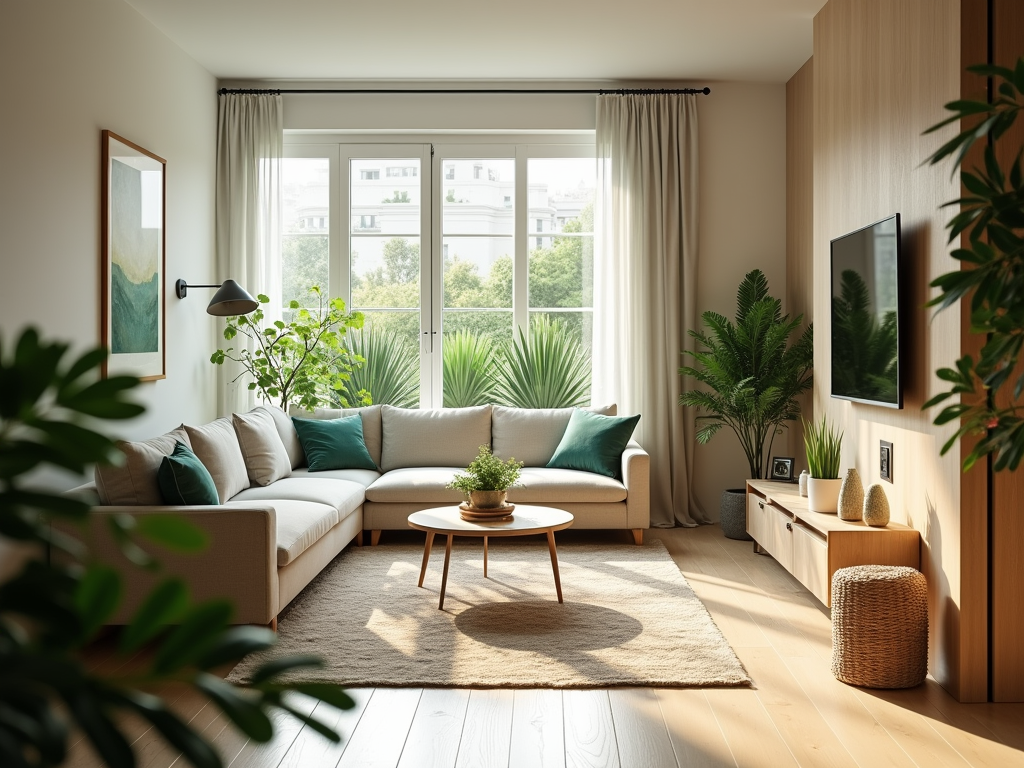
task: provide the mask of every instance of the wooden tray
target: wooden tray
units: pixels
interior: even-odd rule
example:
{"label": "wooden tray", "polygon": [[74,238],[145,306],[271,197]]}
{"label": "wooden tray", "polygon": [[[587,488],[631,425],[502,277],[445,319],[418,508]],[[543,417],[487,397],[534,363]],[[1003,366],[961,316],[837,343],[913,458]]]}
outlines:
{"label": "wooden tray", "polygon": [[459,504],[460,516],[463,520],[478,522],[489,521],[503,521],[512,519],[511,512],[515,509],[515,504],[506,504],[500,507],[484,509],[474,507],[467,503]]}

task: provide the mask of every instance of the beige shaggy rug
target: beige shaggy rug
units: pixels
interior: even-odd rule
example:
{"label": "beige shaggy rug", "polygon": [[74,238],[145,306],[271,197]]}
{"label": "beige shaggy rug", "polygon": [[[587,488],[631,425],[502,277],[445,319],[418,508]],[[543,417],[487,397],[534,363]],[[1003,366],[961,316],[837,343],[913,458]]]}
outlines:
{"label": "beige shaggy rug", "polygon": [[[558,604],[545,539],[491,540],[488,579],[483,578],[480,540],[454,539],[444,612],[437,609],[445,540],[437,536],[423,588],[417,588],[423,545],[401,544],[347,549],[292,603],[279,620],[279,642],[271,655],[314,654],[324,658],[324,668],[305,671],[300,677],[352,686],[401,686],[579,688],[615,686],[737,686],[751,683],[743,666],[659,540],[640,546],[628,545],[562,544],[558,550],[564,604]],[[243,682],[264,658],[257,657],[234,668],[228,680]]]}

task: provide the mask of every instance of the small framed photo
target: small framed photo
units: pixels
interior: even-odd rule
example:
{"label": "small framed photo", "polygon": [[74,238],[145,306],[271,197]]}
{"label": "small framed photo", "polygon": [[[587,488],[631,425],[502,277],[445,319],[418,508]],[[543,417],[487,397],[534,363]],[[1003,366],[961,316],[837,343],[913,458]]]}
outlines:
{"label": "small framed photo", "polygon": [[794,477],[794,458],[790,457],[772,457],[771,469],[772,467],[771,480],[792,482]]}
{"label": "small framed photo", "polygon": [[892,459],[893,457],[893,443],[886,441],[880,441],[880,455],[879,459],[880,475],[880,479],[892,483],[893,479]]}

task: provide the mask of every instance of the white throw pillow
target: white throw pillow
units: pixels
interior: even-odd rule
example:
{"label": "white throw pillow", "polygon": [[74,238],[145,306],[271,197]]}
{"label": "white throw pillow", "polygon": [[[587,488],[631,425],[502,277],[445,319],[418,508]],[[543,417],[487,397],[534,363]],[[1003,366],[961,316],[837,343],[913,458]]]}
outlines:
{"label": "white throw pillow", "polygon": [[385,472],[402,467],[465,467],[477,456],[480,446],[491,444],[491,405],[463,408],[441,409],[407,409],[384,405],[382,409],[382,423],[383,439],[381,468]]}
{"label": "white throw pillow", "polygon": [[163,458],[172,453],[177,442],[181,442],[187,446],[192,447],[189,438],[185,431],[180,427],[161,436],[144,441],[131,442],[119,441],[116,446],[125,454],[125,463],[120,466],[96,466],[94,474],[96,486],[101,505],[147,506],[164,504],[158,483],[157,474]]}
{"label": "white throw pillow", "polygon": [[266,486],[282,478],[289,476],[291,469],[291,460],[278,432],[274,417],[269,410],[263,407],[258,407],[246,414],[233,414],[232,421],[247,472],[249,483],[256,486]]}
{"label": "white throw pillow", "polygon": [[273,419],[280,438],[288,455],[291,469],[295,469],[305,465],[305,456],[291,417],[282,409],[273,405],[259,406],[270,413]]}
{"label": "white throw pillow", "polygon": [[[511,458],[521,461],[528,467],[546,467],[563,437],[572,412],[573,408],[545,409],[514,408],[495,405],[492,411],[492,448],[494,455],[504,460]],[[615,416],[617,409],[615,404],[603,406],[593,406],[583,409],[602,415]]]}
{"label": "white throw pillow", "polygon": [[232,497],[249,486],[247,470],[231,418],[220,418],[208,424],[198,427],[182,425],[189,437],[193,451],[213,477],[221,503],[225,503]]}

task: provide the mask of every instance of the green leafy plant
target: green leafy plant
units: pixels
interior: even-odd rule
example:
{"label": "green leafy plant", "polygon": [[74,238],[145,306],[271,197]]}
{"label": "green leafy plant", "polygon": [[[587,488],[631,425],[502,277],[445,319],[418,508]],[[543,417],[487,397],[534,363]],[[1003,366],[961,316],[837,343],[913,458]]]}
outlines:
{"label": "green leafy plant", "polygon": [[[341,298],[327,299],[317,285],[309,289],[318,304],[313,310],[302,307],[295,299],[288,304],[293,318],[288,322],[277,320],[264,326],[265,314],[261,306],[250,315],[227,317],[223,336],[230,342],[240,334],[250,340],[252,347],[218,349],[211,357],[211,363],[222,365],[227,359],[238,363],[252,380],[247,387],[251,390],[258,390],[267,401],[276,401],[285,411],[292,403],[307,411],[337,401],[345,407],[369,404],[368,393],[350,388],[351,372],[364,361],[344,347],[344,336],[348,330],[362,328],[363,316],[361,312],[345,313],[345,302]],[[257,297],[261,305],[270,304],[270,299],[262,294]]]}
{"label": "green leafy plant", "polygon": [[419,362],[416,348],[404,339],[393,329],[374,325],[349,333],[349,349],[356,356],[364,360],[362,364],[351,371],[348,386],[349,390],[368,393],[370,402],[408,408],[418,407],[419,401]]}
{"label": "green leafy plant", "polygon": [[895,311],[885,312],[880,324],[873,309],[869,291],[860,274],[853,270],[844,270],[840,277],[840,296],[834,300],[832,313],[833,359],[832,369],[833,391],[838,394],[855,394],[859,397],[893,402],[896,398],[898,354],[897,316]]}
{"label": "green leafy plant", "polygon": [[[335,742],[341,738],[329,727],[296,708],[291,693],[296,691],[344,709],[353,706],[351,699],[334,685],[281,681],[281,675],[320,663],[312,657],[279,658],[263,663],[246,688],[229,684],[211,670],[273,647],[277,636],[267,629],[249,626],[229,627],[231,604],[217,600],[190,606],[184,583],[171,577],[159,583],[121,634],[117,652],[125,661],[145,645],[152,651],[152,661],[140,672],[125,673],[88,669],[79,656],[117,609],[124,586],[117,570],[92,559],[77,537],[61,533],[62,528],[87,521],[89,503],[66,495],[29,489],[25,478],[41,468],[57,467],[79,474],[92,464],[111,462],[123,456],[110,439],[93,429],[99,421],[133,419],[145,410],[126,396],[139,382],[133,377],[96,378],[107,351],[93,348],[68,364],[66,344],[43,341],[35,330],[27,329],[12,347],[0,344],[0,538],[28,545],[28,559],[18,573],[0,586],[0,765],[16,768],[59,765],[67,758],[69,727],[78,727],[104,762],[118,768],[136,765],[122,715],[131,715],[149,723],[170,746],[198,768],[218,768],[223,762],[207,740],[148,689],[178,685],[194,688],[250,739],[270,741],[279,711],[295,717]],[[206,545],[205,533],[181,519],[168,515],[120,516],[112,518],[113,532],[127,558],[144,568],[159,569],[144,547],[150,541],[176,551],[195,551]]]}
{"label": "green leafy plant", "polygon": [[493,455],[489,446],[481,445],[477,456],[469,465],[464,473],[457,473],[453,481],[445,487],[460,491],[468,497],[472,491],[505,491],[515,486],[519,479],[524,463],[516,461],[513,457],[504,462]]}
{"label": "green leafy plant", "polygon": [[[983,154],[983,166],[961,171],[960,178],[967,195],[944,205],[961,209],[949,222],[949,244],[966,235],[950,255],[966,268],[941,275],[930,284],[941,292],[928,303],[945,310],[961,299],[970,299],[971,332],[987,336],[978,358],[967,353],[951,368],[939,368],[937,376],[951,387],[927,401],[922,408],[933,407],[953,397],[959,401],[944,407],[933,422],[938,425],[959,421],[959,428],[940,450],[944,455],[967,433],[981,437],[962,461],[965,472],[985,455],[994,454],[993,470],[1017,469],[1024,455],[1024,402],[1024,372],[1019,364],[1024,335],[1024,173],[1021,166],[1023,146],[1014,145],[999,153],[1000,145],[1015,134],[1008,133],[1024,107],[1024,56],[1011,68],[988,65],[967,67],[970,72],[993,79],[993,103],[968,100],[953,101],[944,106],[954,114],[927,130],[928,134],[950,124],[970,119],[972,124],[943,145],[929,159],[933,165],[953,155],[954,170],[961,166],[974,144],[987,139]],[[998,157],[1013,158],[1001,165]]]}
{"label": "green leafy plant", "polygon": [[491,340],[488,336],[463,329],[453,333],[445,334],[442,347],[443,391],[443,407],[450,408],[476,406],[493,402],[494,381],[492,377],[495,360],[495,352]]}
{"label": "green leafy plant", "polygon": [[679,399],[680,405],[698,408],[706,413],[697,419],[701,424],[696,436],[699,443],[707,443],[723,426],[732,429],[740,442],[749,465],[750,478],[761,478],[768,474],[767,462],[774,438],[787,423],[798,419],[800,408],[796,398],[812,386],[813,338],[811,325],[790,345],[790,338],[802,325],[803,316],[791,317],[782,313],[782,301],[769,295],[768,280],[759,269],[746,274],[738,289],[735,324],[720,314],[709,311],[701,315],[705,329],[689,331],[700,347],[696,350],[683,352],[694,359],[696,365],[680,367],[679,374],[693,378],[705,387],[684,392]]}
{"label": "green leafy plant", "polygon": [[837,433],[823,416],[819,424],[803,422],[805,448],[810,477],[817,479],[839,479],[841,448],[843,433]]}
{"label": "green leafy plant", "polygon": [[537,315],[531,318],[528,336],[520,329],[515,341],[500,352],[494,376],[494,395],[497,401],[509,406],[527,408],[558,408],[588,405],[591,378],[591,365],[589,356],[558,320],[550,320],[546,315]]}

